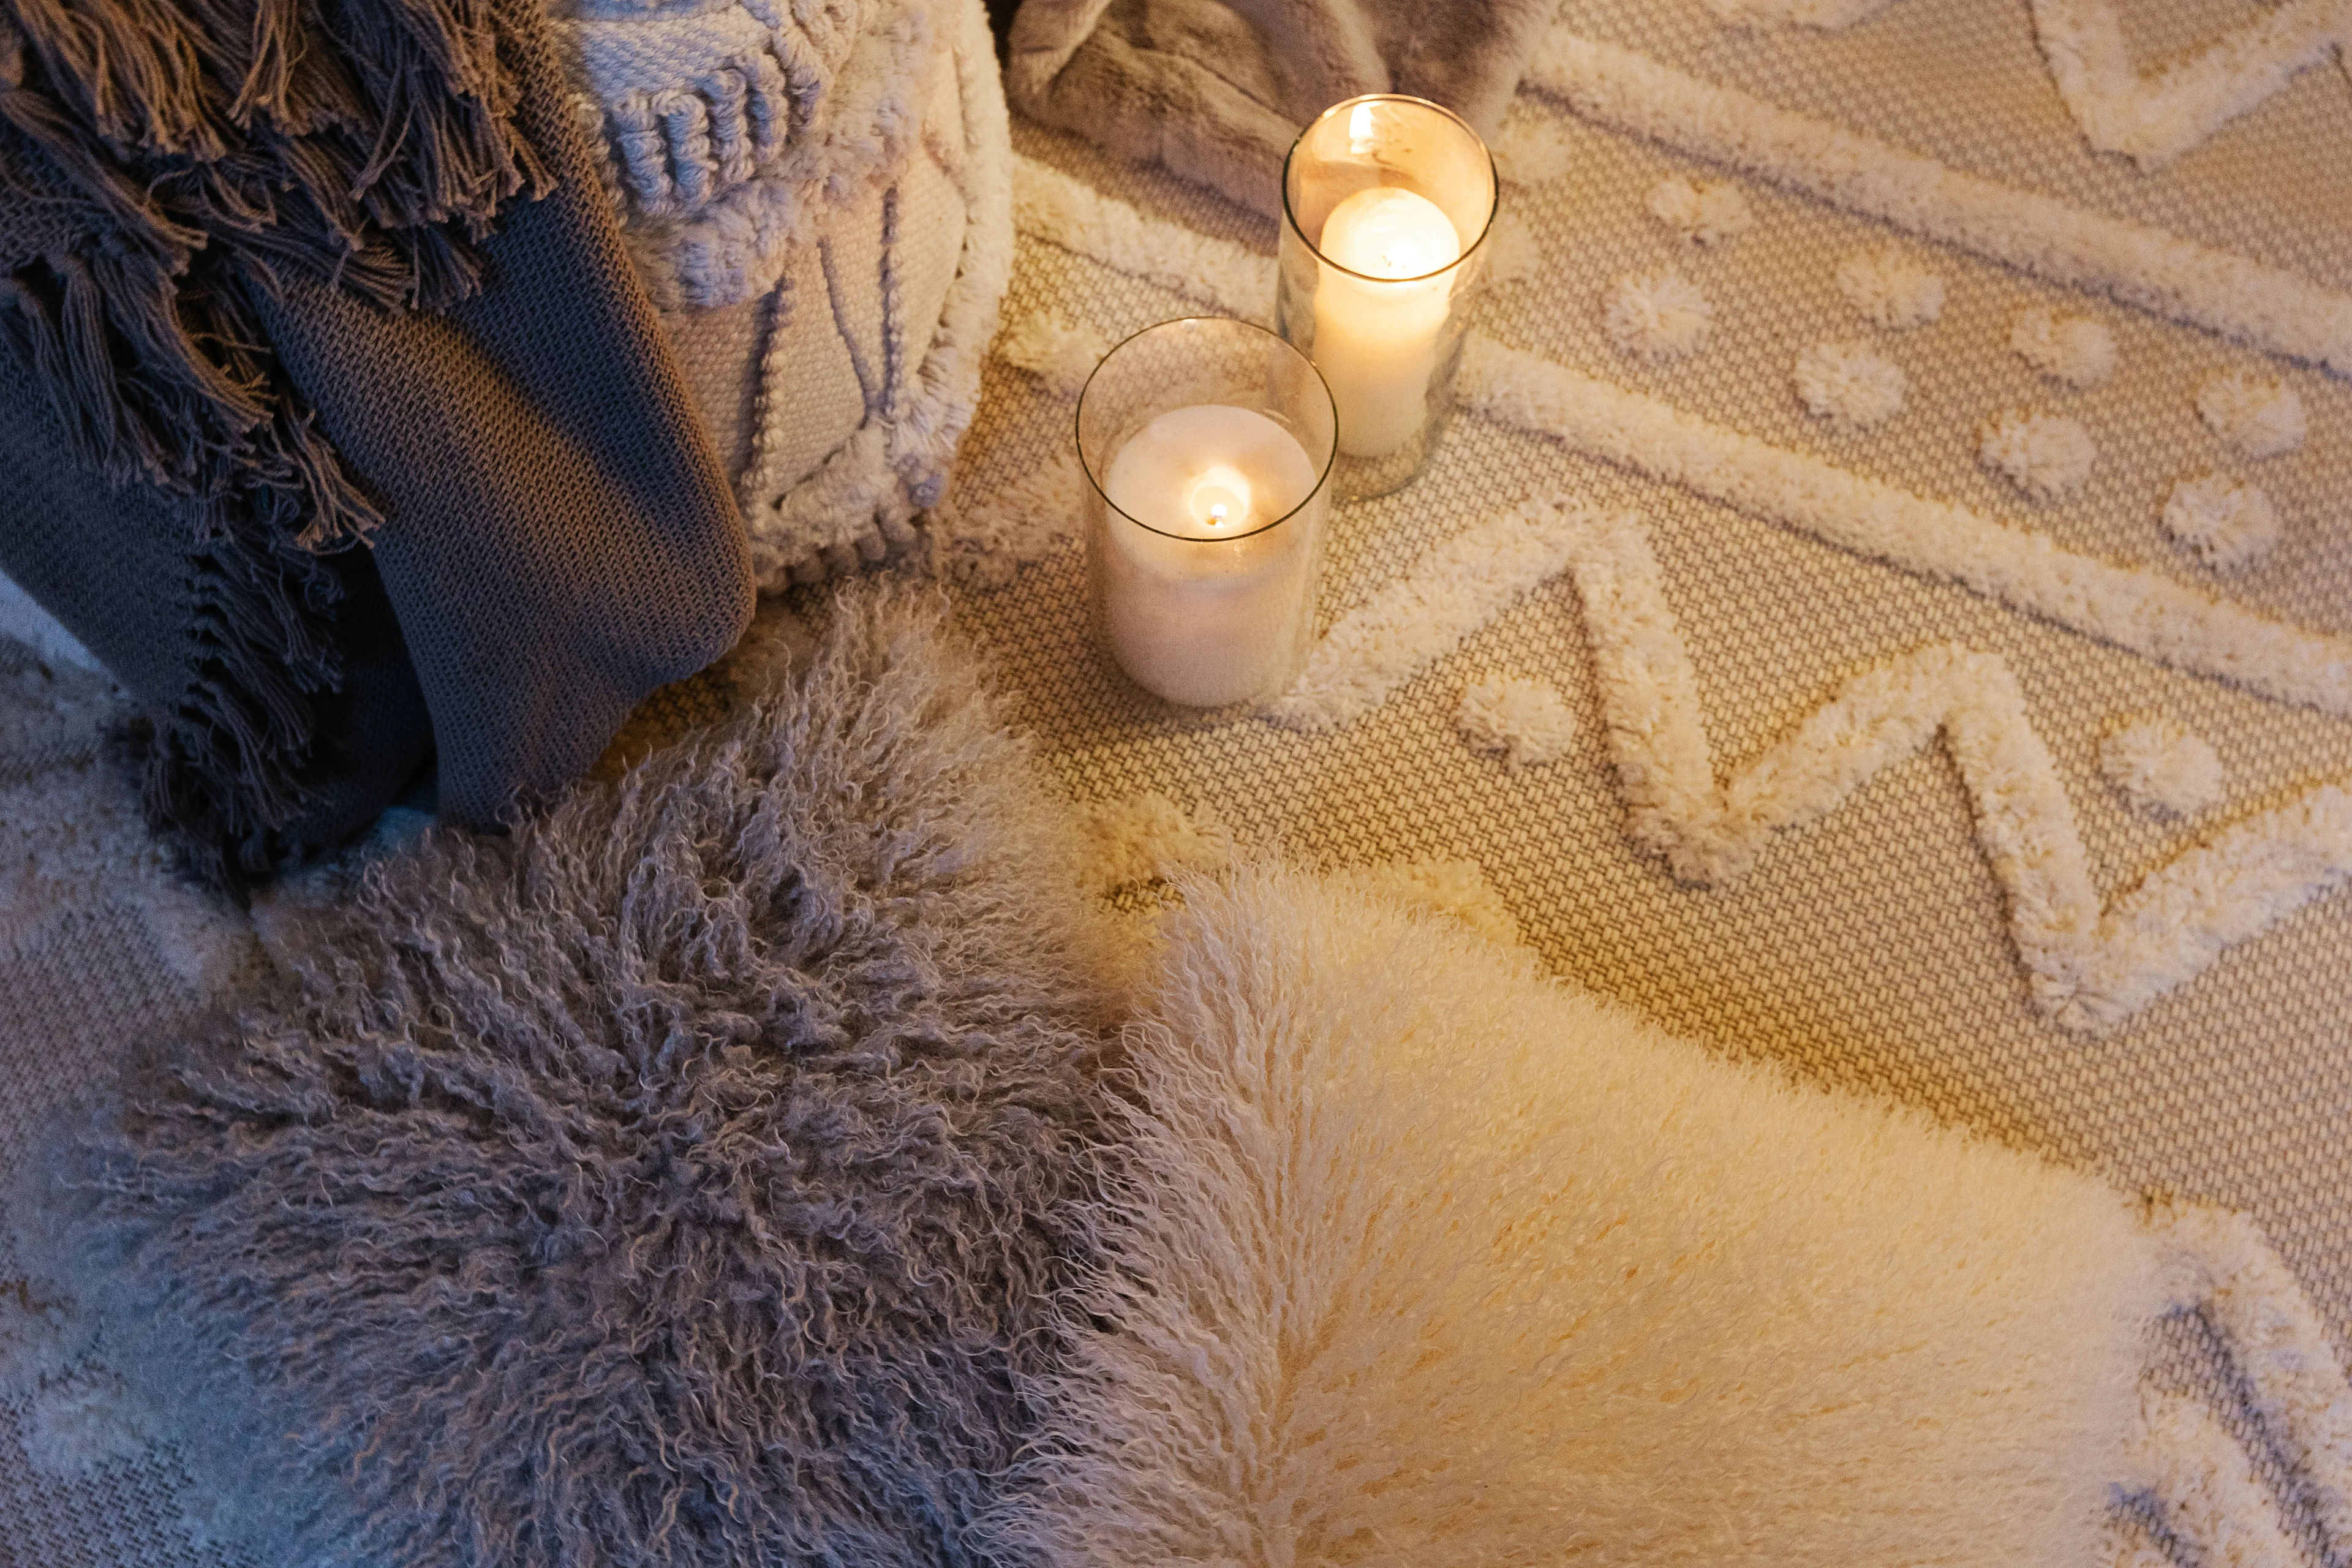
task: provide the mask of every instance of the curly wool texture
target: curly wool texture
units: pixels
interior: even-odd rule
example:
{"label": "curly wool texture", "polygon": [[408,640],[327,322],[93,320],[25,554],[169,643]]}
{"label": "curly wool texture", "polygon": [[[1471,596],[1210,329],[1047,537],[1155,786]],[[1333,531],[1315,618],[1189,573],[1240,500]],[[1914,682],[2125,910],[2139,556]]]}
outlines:
{"label": "curly wool texture", "polygon": [[2043,375],[2078,389],[2099,385],[2110,378],[2117,365],[2117,350],[2112,331],[2102,323],[2087,317],[2060,315],[2045,307],[2032,307],[2022,311],[2013,320],[2008,342],[2011,351]]}
{"label": "curly wool texture", "polygon": [[1905,400],[1906,380],[1900,368],[1865,345],[1853,342],[1826,342],[1811,345],[1799,354],[1791,376],[1797,397],[1811,414],[1843,430],[1861,431],[1877,428],[1899,414]]}
{"label": "curly wool texture", "polygon": [[729,725],[650,759],[615,785],[581,787],[499,842],[441,834],[370,871],[345,907],[321,913],[289,994],[207,1058],[186,1061],[85,1142],[79,1171],[54,1194],[47,1264],[85,1304],[103,1304],[115,1356],[197,1432],[257,1560],[360,1564],[967,1564],[965,1534],[1024,1428],[1014,1384],[1045,1352],[1044,1300],[1060,1281],[1083,1148],[1099,1137],[1097,929],[1078,892],[1067,821],[1024,747],[998,726],[975,662],[944,639],[940,611],[910,599],[846,596],[810,667]]}
{"label": "curly wool texture", "polygon": [[2087,430],[2076,420],[2059,416],[2011,410],[1987,422],[1979,431],[1979,456],[1984,466],[2003,476],[2031,500],[2046,502],[2068,500],[2079,493],[2089,479],[2096,457],[2095,446]]}
{"label": "curly wool texture", "polygon": [[1715,247],[1745,234],[1754,225],[1753,214],[1746,196],[1738,186],[1725,182],[1699,181],[1678,175],[1664,179],[1649,192],[1645,205],[1653,218],[1695,246]]}
{"label": "curly wool texture", "polygon": [[1077,1292],[1071,1370],[1039,1387],[1042,1437],[991,1534],[1045,1568],[1154,1563],[1370,1564],[1946,1563],[2078,1568],[2095,1554],[2132,1415],[2141,1328],[2162,1306],[2156,1250],[2126,1201],[2094,1182],[1874,1106],[1797,1089],[1768,1070],[1731,1064],[1541,976],[1530,957],[1287,873],[1246,870],[1223,886],[1191,880],[1129,1045],[1139,1089],[1097,1219],[1108,1265]]}
{"label": "curly wool texture", "polygon": [[2215,435],[2248,458],[2260,459],[2283,455],[2300,447],[2306,435],[2307,416],[2299,394],[2275,381],[2242,373],[2216,376],[2200,384],[2195,399],[2200,416]]}
{"label": "curly wool texture", "polygon": [[2212,745],[2167,715],[2151,714],[2123,721],[2103,738],[2098,753],[2101,771],[2114,786],[2138,805],[2161,816],[2193,816],[2214,805],[2223,795],[2223,768]]}
{"label": "curly wool texture", "polygon": [[2273,503],[2259,487],[2210,474],[2176,481],[2158,519],[2163,531],[2208,567],[2223,572],[2245,566],[2265,555],[2275,546],[2281,532],[2281,521]]}
{"label": "curly wool texture", "polygon": [[1677,271],[1671,269],[1621,278],[1612,286],[1603,307],[1603,329],[1621,354],[1654,363],[1686,357],[1703,348],[1712,326],[1714,307],[1702,292]]}
{"label": "curly wool texture", "polygon": [[1947,292],[1942,278],[1897,247],[1886,246],[1874,250],[1851,254],[1841,260],[1834,278],[1841,295],[1868,321],[1882,328],[1900,330],[1926,325],[1940,318]]}

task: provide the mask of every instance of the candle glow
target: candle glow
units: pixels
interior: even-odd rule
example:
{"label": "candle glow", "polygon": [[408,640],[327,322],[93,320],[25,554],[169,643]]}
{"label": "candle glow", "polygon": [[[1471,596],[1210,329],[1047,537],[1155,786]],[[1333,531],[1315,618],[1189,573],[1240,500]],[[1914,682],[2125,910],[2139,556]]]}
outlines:
{"label": "candle glow", "polygon": [[1451,377],[1482,269],[1481,243],[1494,220],[1499,192],[1492,156],[1471,125],[1440,104],[1405,94],[1379,92],[1333,104],[1303,129],[1283,164],[1276,330],[1310,358],[1326,381],[1338,418],[1337,500],[1391,493],[1422,472],[1454,403]]}
{"label": "candle glow", "polygon": [[1162,412],[1129,437],[1112,458],[1101,489],[1115,510],[1100,540],[1099,570],[1106,632],[1120,666],[1141,685],[1170,700],[1194,706],[1215,707],[1265,693],[1290,665],[1309,608],[1314,555],[1313,532],[1279,522],[1311,496],[1321,477],[1298,440],[1272,419],[1249,408],[1200,404]]}
{"label": "candle glow", "polygon": [[1193,480],[1188,491],[1187,508],[1195,522],[1213,530],[1240,527],[1250,520],[1251,489],[1245,477],[1228,464],[1213,464]]}
{"label": "candle glow", "polygon": [[1446,270],[1462,258],[1461,239],[1443,208],[1416,192],[1396,186],[1373,186],[1352,194],[1335,207],[1324,225],[1318,248],[1325,260],[1316,295],[1313,358],[1328,381],[1339,414],[1340,449],[1355,458],[1381,458],[1409,440],[1425,417],[1428,389],[1449,309],[1453,278]]}
{"label": "candle glow", "polygon": [[1460,258],[1461,244],[1451,222],[1435,204],[1412,191],[1394,186],[1378,186],[1356,193],[1337,206],[1325,225],[1323,250],[1327,257],[1355,272],[1381,279],[1411,280],[1441,270]]}

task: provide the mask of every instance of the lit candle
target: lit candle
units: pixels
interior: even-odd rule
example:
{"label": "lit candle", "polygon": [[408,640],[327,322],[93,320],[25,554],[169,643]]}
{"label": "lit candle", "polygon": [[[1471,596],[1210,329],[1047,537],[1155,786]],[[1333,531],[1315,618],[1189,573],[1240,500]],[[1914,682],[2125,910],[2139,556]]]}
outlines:
{"label": "lit candle", "polygon": [[1278,331],[1309,354],[1328,384],[1337,415],[1339,500],[1386,494],[1412,481],[1426,464],[1454,399],[1449,379],[1481,272],[1479,247],[1493,221],[1498,190],[1492,157],[1473,129],[1441,105],[1402,95],[1377,94],[1333,104],[1307,125],[1284,163],[1276,310]]}
{"label": "lit candle", "polygon": [[1114,455],[1101,488],[1111,507],[1098,556],[1104,626],[1116,658],[1135,681],[1171,702],[1211,708],[1264,695],[1286,675],[1309,623],[1315,540],[1311,527],[1277,524],[1314,494],[1320,476],[1302,444],[1271,418],[1246,407],[1204,403],[1171,409],[1152,418]]}
{"label": "lit candle", "polygon": [[1398,186],[1372,186],[1339,201],[1324,224],[1318,247],[1326,260],[1316,289],[1313,358],[1329,384],[1338,412],[1339,449],[1353,458],[1386,456],[1410,438],[1425,416],[1429,380],[1436,366],[1454,279],[1448,268],[1462,257],[1461,239],[1443,208],[1418,193]]}

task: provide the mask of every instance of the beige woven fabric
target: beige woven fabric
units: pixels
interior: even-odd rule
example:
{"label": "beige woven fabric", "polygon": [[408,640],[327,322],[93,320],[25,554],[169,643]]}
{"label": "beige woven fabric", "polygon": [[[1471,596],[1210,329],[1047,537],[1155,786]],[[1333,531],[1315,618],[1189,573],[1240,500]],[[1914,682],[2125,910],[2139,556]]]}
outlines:
{"label": "beige woven fabric", "polygon": [[[128,702],[101,675],[38,659],[24,644],[0,638],[0,1182],[9,1191],[56,1130],[88,1117],[129,1052],[193,1026],[216,987],[234,985],[251,950],[239,920],[165,879],[137,809],[135,776],[107,755],[106,731],[127,716]],[[10,1355],[41,1289],[21,1275],[5,1212],[0,1212],[0,1565],[48,1568],[221,1568],[236,1560],[199,1544],[201,1500],[191,1497],[177,1434],[147,1442],[101,1401],[94,1426],[65,1432],[82,1394],[108,1384],[103,1360],[70,1355],[70,1365],[37,1385],[22,1375],[25,1360]]]}
{"label": "beige woven fabric", "polygon": [[[1685,888],[1632,846],[1603,750],[1579,602],[1564,581],[1541,588],[1354,728],[1324,737],[1165,710],[1126,685],[1087,639],[1082,568],[1068,550],[966,603],[1083,798],[1160,789],[1213,813],[1242,835],[1330,865],[1427,857],[1475,859],[1556,970],[1725,1050],[1765,1053],[1814,1079],[1894,1096],[2000,1139],[2144,1186],[2251,1209],[2311,1290],[2340,1346],[2352,1343],[2352,895],[2322,900],[2255,938],[2103,1040],[2065,1034],[2036,1015],[1958,773],[1940,748],[1890,769],[1823,822],[1780,836],[1747,879],[1717,890]],[[2352,629],[2352,387],[2128,308],[2042,283],[1763,185],[1741,181],[1757,225],[1727,246],[1692,250],[1645,212],[1646,195],[1665,175],[1729,176],[1575,117],[1531,86],[1513,110],[1566,138],[1566,176],[1504,197],[1541,248],[1537,275],[1493,292],[1478,324],[1504,341],[1829,462],[2045,531],[2065,546],[2146,565],[2318,630]],[[1644,518],[1699,678],[1718,770],[1744,765],[1864,666],[1934,640],[2003,655],[2057,763],[2103,893],[2126,889],[2208,831],[2352,769],[2352,725],[2179,672],[1568,452],[1549,440],[1465,415],[1419,484],[1338,513],[1321,611],[1327,625],[1469,522],[1532,494],[1567,490]],[[1727,29],[1699,0],[1570,0],[1562,25],[1988,174],[2252,255],[2338,289],[2352,279],[2352,89],[2340,71],[2318,68],[2161,174],[2090,154],[2049,79],[2024,6],[1901,0],[1848,34]],[[2160,707],[2214,744],[2225,767],[2225,802],[2205,816],[2169,824],[2137,814],[2098,771],[2098,740],[2116,717]],[[2157,519],[2173,479],[2215,468],[2261,483],[2285,519],[2278,549],[2237,576],[2213,577],[2162,536]],[[1465,682],[1496,670],[1553,682],[1588,739],[1562,762],[1514,773],[1466,745],[1454,721]],[[1045,309],[1118,334],[1200,306],[1024,235],[1006,317]],[[1028,375],[992,361],[956,493],[980,499],[1067,447],[1070,407]],[[1619,358],[1601,329],[1599,298],[1615,278],[1674,264],[1715,302],[1714,335],[1696,359],[1652,369]],[[2011,405],[2078,418],[2099,447],[2088,489],[2068,504],[2034,505],[1976,462],[1977,423]],[[1841,437],[1806,413],[1790,391],[1791,364],[1813,342],[1864,339],[1906,373],[1906,408],[1875,434]],[[1268,252],[1270,225],[1158,173],[1125,167],[1064,134],[1017,126],[1016,148],[1159,216]],[[2278,376],[2303,395],[2311,429],[2301,451],[2252,465],[2232,458],[2199,419],[2192,395],[2205,376],[2230,368]],[[1939,322],[1906,332],[1871,329],[1833,284],[1843,256],[1893,240],[1943,276],[1949,298]],[[2043,378],[2006,346],[2012,316],[2038,303],[2105,322],[2121,350],[2113,380],[2079,393]],[[2134,21],[2140,47],[2179,50],[2252,14],[2221,3],[2180,6],[2162,38]]]}

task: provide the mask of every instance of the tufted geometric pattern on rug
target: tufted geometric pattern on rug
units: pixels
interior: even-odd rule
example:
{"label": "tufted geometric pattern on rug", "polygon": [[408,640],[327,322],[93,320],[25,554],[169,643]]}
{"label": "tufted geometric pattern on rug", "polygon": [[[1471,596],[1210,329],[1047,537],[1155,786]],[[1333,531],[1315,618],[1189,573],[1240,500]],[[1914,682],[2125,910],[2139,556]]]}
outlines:
{"label": "tufted geometric pattern on rug", "polygon": [[557,802],[501,841],[436,833],[370,866],[351,895],[284,920],[274,947],[297,985],[210,1050],[182,1048],[87,1142],[53,1199],[33,1275],[100,1315],[99,1342],[166,1430],[202,1436],[191,1455],[223,1532],[267,1560],[367,1563],[958,1563],[976,1561],[965,1531],[1013,1457],[1027,1418],[1015,1383],[1044,1352],[1087,1144],[1099,1133],[1102,973],[1061,806],[992,713],[978,668],[945,636],[937,602],[887,594],[843,599],[810,665],[725,726]]}
{"label": "tufted geometric pattern on rug", "polygon": [[[1322,867],[1420,859],[1475,861],[1552,971],[1730,1055],[1768,1058],[2145,1189],[2252,1212],[2311,1293],[2339,1355],[2352,1346],[2352,1196],[2337,1131],[2352,1112],[2352,390],[2330,369],[2352,317],[2351,85],[2331,59],[2294,73],[2168,165],[2149,172],[2092,148],[2054,81],[2032,7],[1895,0],[1828,32],[1687,1],[1568,0],[1497,141],[1559,149],[1550,163],[1505,157],[1504,233],[1523,232],[1533,262],[1481,300],[1459,415],[1424,477],[1404,492],[1334,511],[1309,685],[1288,700],[1321,720],[1173,712],[1135,693],[1091,645],[1072,500],[1040,496],[1068,448],[1069,399],[1013,353],[1193,312],[1270,313],[1274,229],[1260,218],[1066,136],[1017,125],[1020,249],[1002,344],[953,487],[977,569],[965,603],[1074,794],[1087,802],[1156,794]],[[2213,752],[2220,788],[2192,813],[2149,811],[2102,763],[2111,734],[2151,714]],[[1980,459],[1981,430],[2012,410],[2073,421],[2095,449],[2082,489],[2040,500]],[[1612,289],[1673,268],[1710,304],[1706,345],[1675,362],[1628,357],[1607,331]],[[2165,523],[2175,486],[2210,473],[2266,494],[2279,523],[2267,552],[2210,560]],[[1876,427],[1824,418],[1805,403],[1797,369],[1816,345],[1853,342],[1902,372],[1902,406]],[[1504,677],[1544,683],[1574,738],[1537,767],[1465,731],[1465,694]],[[2118,9],[2143,75],[2244,25],[2237,0]],[[1750,226],[1704,246],[1652,202],[1669,181],[1741,192]],[[1499,549],[1526,506],[1560,500],[1626,527]],[[2226,1373],[2181,1372],[2221,1406],[2236,1399]],[[2030,356],[2042,316],[2076,354]],[[2302,1520],[2292,1477],[2263,1472]]]}

